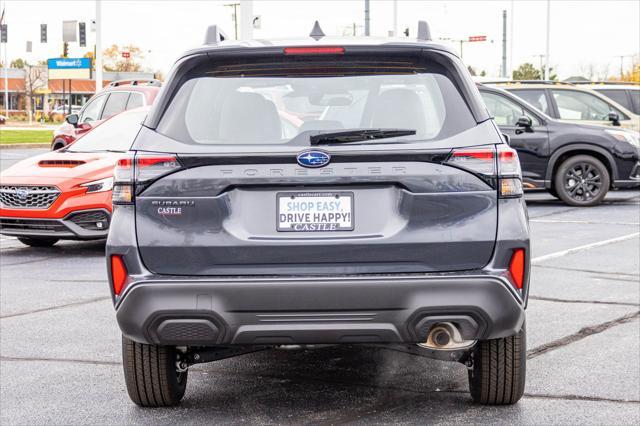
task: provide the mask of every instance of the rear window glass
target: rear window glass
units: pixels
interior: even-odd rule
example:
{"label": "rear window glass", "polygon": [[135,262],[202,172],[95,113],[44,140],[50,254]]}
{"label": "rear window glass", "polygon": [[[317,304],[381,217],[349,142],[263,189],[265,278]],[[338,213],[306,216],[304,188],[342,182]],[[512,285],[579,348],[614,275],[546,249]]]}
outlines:
{"label": "rear window glass", "polygon": [[434,140],[448,137],[473,127],[476,123],[464,99],[444,69],[438,64],[424,68],[402,61],[369,64],[357,62],[323,64],[298,61],[295,65],[271,63],[233,65],[203,71],[187,79],[178,89],[158,125],[158,132],[185,143],[209,145],[258,144],[286,144],[301,133],[308,131],[339,131],[347,129],[375,128],[416,130],[416,135],[398,137],[394,140],[411,141]]}

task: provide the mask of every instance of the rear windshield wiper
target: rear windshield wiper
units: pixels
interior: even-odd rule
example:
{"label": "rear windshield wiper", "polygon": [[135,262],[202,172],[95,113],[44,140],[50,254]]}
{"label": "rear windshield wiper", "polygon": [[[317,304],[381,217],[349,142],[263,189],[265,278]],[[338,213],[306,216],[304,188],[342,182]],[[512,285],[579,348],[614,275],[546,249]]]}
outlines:
{"label": "rear windshield wiper", "polygon": [[366,129],[357,129],[326,133],[310,136],[310,143],[312,146],[317,145],[337,143],[347,143],[404,136],[412,135],[416,135],[416,130],[408,129],[392,129],[368,128]]}

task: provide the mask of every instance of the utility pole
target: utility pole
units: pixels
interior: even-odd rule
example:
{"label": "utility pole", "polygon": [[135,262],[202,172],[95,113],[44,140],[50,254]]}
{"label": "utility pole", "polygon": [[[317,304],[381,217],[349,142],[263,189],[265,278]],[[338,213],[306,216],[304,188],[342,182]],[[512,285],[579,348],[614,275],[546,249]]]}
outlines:
{"label": "utility pole", "polygon": [[238,26],[237,11],[237,7],[240,6],[240,3],[233,3],[229,4],[225,4],[224,6],[233,8],[232,17],[234,24],[234,29],[235,39],[238,40]]}
{"label": "utility pole", "polygon": [[623,79],[624,75],[624,58],[627,57],[633,57],[633,55],[616,55],[617,58],[620,58],[620,78]]}
{"label": "utility pole", "polygon": [[365,0],[365,36],[370,36],[370,5],[369,0]]}
{"label": "utility pole", "polygon": [[509,44],[508,67],[508,75],[511,76],[513,72],[513,62],[514,40],[514,22],[515,18],[514,9],[514,0],[511,0],[511,5],[509,25]]}
{"label": "utility pole", "polygon": [[102,90],[103,84],[103,62],[102,41],[101,37],[102,31],[101,2],[101,0],[96,0],[95,21],[95,31],[96,35],[95,48],[95,69],[96,93]]}
{"label": "utility pole", "polygon": [[550,0],[547,0],[547,8],[546,31],[546,44],[545,59],[546,59],[544,71],[544,80],[548,80],[550,72],[550,16],[551,18],[550,9]]}
{"label": "utility pole", "polygon": [[502,47],[502,60],[501,73],[501,77],[506,78],[507,76],[507,11],[504,9],[502,14],[503,22]]}
{"label": "utility pole", "polygon": [[253,11],[253,0],[241,0],[240,3],[240,35],[242,39],[253,39],[253,18],[254,20]]}

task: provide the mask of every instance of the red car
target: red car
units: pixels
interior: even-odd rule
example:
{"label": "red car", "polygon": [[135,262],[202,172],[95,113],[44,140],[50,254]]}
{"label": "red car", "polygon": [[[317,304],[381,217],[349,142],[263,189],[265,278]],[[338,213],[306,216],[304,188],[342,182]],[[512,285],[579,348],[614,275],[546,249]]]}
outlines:
{"label": "red car", "polygon": [[152,105],[160,89],[161,83],[157,80],[122,80],[112,82],[99,93],[93,96],[83,107],[78,114],[71,114],[67,116],[64,123],[54,133],[51,148],[56,150],[64,147],[92,129],[104,120],[123,111],[146,106]]}
{"label": "red car", "polygon": [[113,183],[113,173],[116,162],[129,150],[149,108],[140,108],[126,111],[103,122],[92,131],[65,148],[32,157],[19,162],[0,174],[0,234],[14,236],[27,245],[40,247],[51,246],[61,239],[85,240],[106,238],[108,232],[112,210],[111,198]]}

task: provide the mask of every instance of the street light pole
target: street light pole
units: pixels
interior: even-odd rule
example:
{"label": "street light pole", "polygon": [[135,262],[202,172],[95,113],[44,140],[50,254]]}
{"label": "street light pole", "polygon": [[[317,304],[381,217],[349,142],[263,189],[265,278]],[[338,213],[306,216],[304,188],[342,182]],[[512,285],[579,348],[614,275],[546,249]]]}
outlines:
{"label": "street light pole", "polygon": [[96,20],[95,26],[96,38],[95,66],[96,73],[95,77],[96,81],[96,93],[102,90],[103,80],[103,61],[101,33],[102,32],[101,9],[101,0],[96,0],[95,6]]}
{"label": "street light pole", "polygon": [[550,72],[550,0],[547,0],[547,8],[546,31],[546,45],[545,60],[546,58],[544,73],[544,80],[548,80]]}
{"label": "street light pole", "polygon": [[[8,41],[4,45],[4,96],[5,111],[7,121],[9,118],[9,108],[8,87],[8,70],[9,68],[7,50],[8,52]],[[0,19],[0,25],[6,22],[5,16],[6,8],[6,2],[4,2],[2,10],[0,13],[2,14],[2,19]]]}
{"label": "street light pole", "polygon": [[365,36],[370,36],[370,16],[369,9],[370,7],[369,0],[365,0]]}

